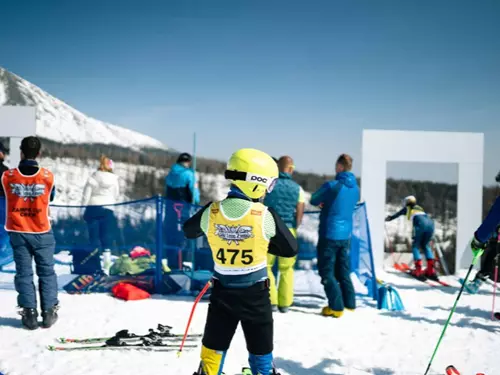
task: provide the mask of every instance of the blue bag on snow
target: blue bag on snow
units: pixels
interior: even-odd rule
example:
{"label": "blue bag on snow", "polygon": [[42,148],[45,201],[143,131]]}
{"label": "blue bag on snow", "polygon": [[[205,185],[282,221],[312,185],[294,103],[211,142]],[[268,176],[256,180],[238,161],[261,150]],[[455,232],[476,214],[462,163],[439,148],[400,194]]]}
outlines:
{"label": "blue bag on snow", "polygon": [[404,306],[400,296],[397,290],[393,287],[386,284],[381,285],[378,290],[377,309],[385,309],[391,311],[400,311],[404,310]]}

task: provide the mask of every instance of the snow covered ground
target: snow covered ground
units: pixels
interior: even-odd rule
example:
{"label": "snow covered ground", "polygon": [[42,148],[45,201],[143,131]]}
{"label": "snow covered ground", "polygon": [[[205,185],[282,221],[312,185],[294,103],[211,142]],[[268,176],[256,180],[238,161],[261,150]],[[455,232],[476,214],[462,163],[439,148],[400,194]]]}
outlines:
{"label": "snow covered ground", "polygon": [[[423,374],[436,342],[458,292],[458,283],[455,278],[447,278],[454,288],[431,288],[402,274],[388,272],[377,275],[384,281],[390,283],[398,289],[406,308],[404,312],[377,311],[375,301],[364,297],[358,298],[359,308],[353,313],[347,312],[340,320],[318,316],[323,301],[313,298],[297,300],[299,306],[287,314],[276,314],[275,319],[275,362],[283,375],[352,374],[400,375]],[[49,330],[28,331],[21,328],[19,317],[16,313],[16,293],[13,287],[13,273],[0,272],[0,372],[6,375],[126,375],[130,374],[167,375],[192,375],[198,364],[199,350],[185,351],[179,359],[175,353],[121,352],[50,352],[44,347],[54,344],[57,337],[83,337],[109,335],[124,328],[136,333],[143,333],[160,323],[171,325],[178,332],[183,332],[192,304],[192,299],[177,297],[157,296],[145,301],[123,302],[105,294],[75,296],[60,292],[61,307],[59,322]],[[490,375],[500,374],[500,364],[497,353],[500,342],[500,323],[490,321],[491,293],[490,287],[483,287],[477,295],[463,294],[433,366],[432,374],[443,374],[446,366],[452,363],[466,375],[481,372]],[[247,362],[247,355],[241,330],[238,330],[227,356],[225,374],[235,374]],[[202,301],[194,315],[191,332],[202,332],[208,304]],[[67,255],[59,253],[57,270],[61,287],[70,280]],[[318,277],[310,271],[297,274],[296,287],[312,282],[321,291]]]}

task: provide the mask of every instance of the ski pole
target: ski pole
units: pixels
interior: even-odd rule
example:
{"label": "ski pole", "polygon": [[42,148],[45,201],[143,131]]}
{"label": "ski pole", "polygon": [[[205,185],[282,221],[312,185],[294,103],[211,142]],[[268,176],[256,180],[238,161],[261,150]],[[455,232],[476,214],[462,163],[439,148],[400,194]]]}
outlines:
{"label": "ski pole", "polygon": [[195,300],[189,317],[185,332],[178,352],[178,356],[180,356],[186,340],[191,322],[196,306],[203,296],[211,286],[212,285],[212,281],[210,279],[201,291]]}
{"label": "ski pole", "polygon": [[456,308],[458,302],[461,296],[467,281],[474,266],[481,255],[482,252],[480,252],[475,255],[460,289],[459,293],[455,301],[449,316],[446,322],[439,339],[433,353],[426,370],[424,375],[427,375],[429,371],[436,354],[443,338],[447,328],[451,320],[453,314]]}
{"label": "ski pole", "polygon": [[496,290],[496,287],[498,279],[498,253],[495,257],[495,263],[494,276],[493,293],[492,310],[491,319],[494,320],[495,320],[494,316],[495,310]]}

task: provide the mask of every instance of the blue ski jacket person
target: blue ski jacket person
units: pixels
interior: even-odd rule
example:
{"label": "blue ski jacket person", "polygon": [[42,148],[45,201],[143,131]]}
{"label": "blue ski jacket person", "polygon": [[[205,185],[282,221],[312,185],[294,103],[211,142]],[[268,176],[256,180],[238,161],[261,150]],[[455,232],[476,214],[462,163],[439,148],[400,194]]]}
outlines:
{"label": "blue ski jacket person", "polygon": [[311,205],[317,206],[322,205],[320,216],[319,233],[319,237],[325,238],[331,240],[347,240],[351,238],[353,219],[353,212],[356,205],[359,200],[360,194],[355,175],[352,172],[347,171],[336,174],[335,180],[324,183],[312,196],[310,201]]}
{"label": "blue ski jacket person", "polygon": [[200,198],[199,190],[196,185],[195,177],[195,173],[191,168],[191,155],[184,153],[179,156],[176,164],[174,164],[165,179],[166,192],[165,194],[167,199],[171,200],[182,201],[190,203],[199,204]]}
{"label": "blue ski jacket person", "polygon": [[181,260],[182,260],[181,252],[186,247],[186,240],[182,230],[183,223],[191,216],[193,204],[199,204],[200,200],[200,194],[195,182],[195,172],[191,169],[192,161],[191,155],[187,153],[183,153],[179,155],[176,163],[172,167],[165,179],[165,194],[167,199],[165,202],[165,220],[164,227],[166,250],[166,255],[168,266],[172,269],[177,269],[182,268]]}
{"label": "blue ski jacket person", "polygon": [[355,175],[350,172],[352,168],[352,158],[346,154],[341,154],[337,160],[336,167],[336,176],[335,180],[327,182],[320,187],[311,197],[311,204],[322,208],[320,213],[319,238],[317,247],[318,255],[318,270],[329,304],[322,309],[322,315],[337,318],[341,317],[345,309],[354,310],[356,306],[355,291],[350,276],[350,242],[353,224],[353,214],[360,195]]}

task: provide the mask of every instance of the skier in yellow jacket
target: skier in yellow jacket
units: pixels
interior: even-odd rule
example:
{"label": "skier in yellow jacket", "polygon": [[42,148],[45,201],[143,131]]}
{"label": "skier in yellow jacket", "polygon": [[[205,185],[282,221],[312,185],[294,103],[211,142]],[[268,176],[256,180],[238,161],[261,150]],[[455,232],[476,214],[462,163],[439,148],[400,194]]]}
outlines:
{"label": "skier in yellow jacket", "polygon": [[240,321],[244,332],[249,355],[249,363],[253,375],[269,375],[273,369],[273,321],[269,290],[269,280],[267,274],[267,252],[284,257],[294,257],[297,253],[297,241],[275,211],[264,206],[261,201],[266,193],[272,191],[278,175],[278,169],[273,159],[266,153],[253,149],[240,149],[233,154],[228,163],[225,177],[232,182],[227,198],[221,201],[208,204],[184,224],[184,231],[187,238],[195,238],[206,234],[215,262],[213,286],[203,340],[200,367],[195,374],[218,375],[222,373],[225,356]]}

